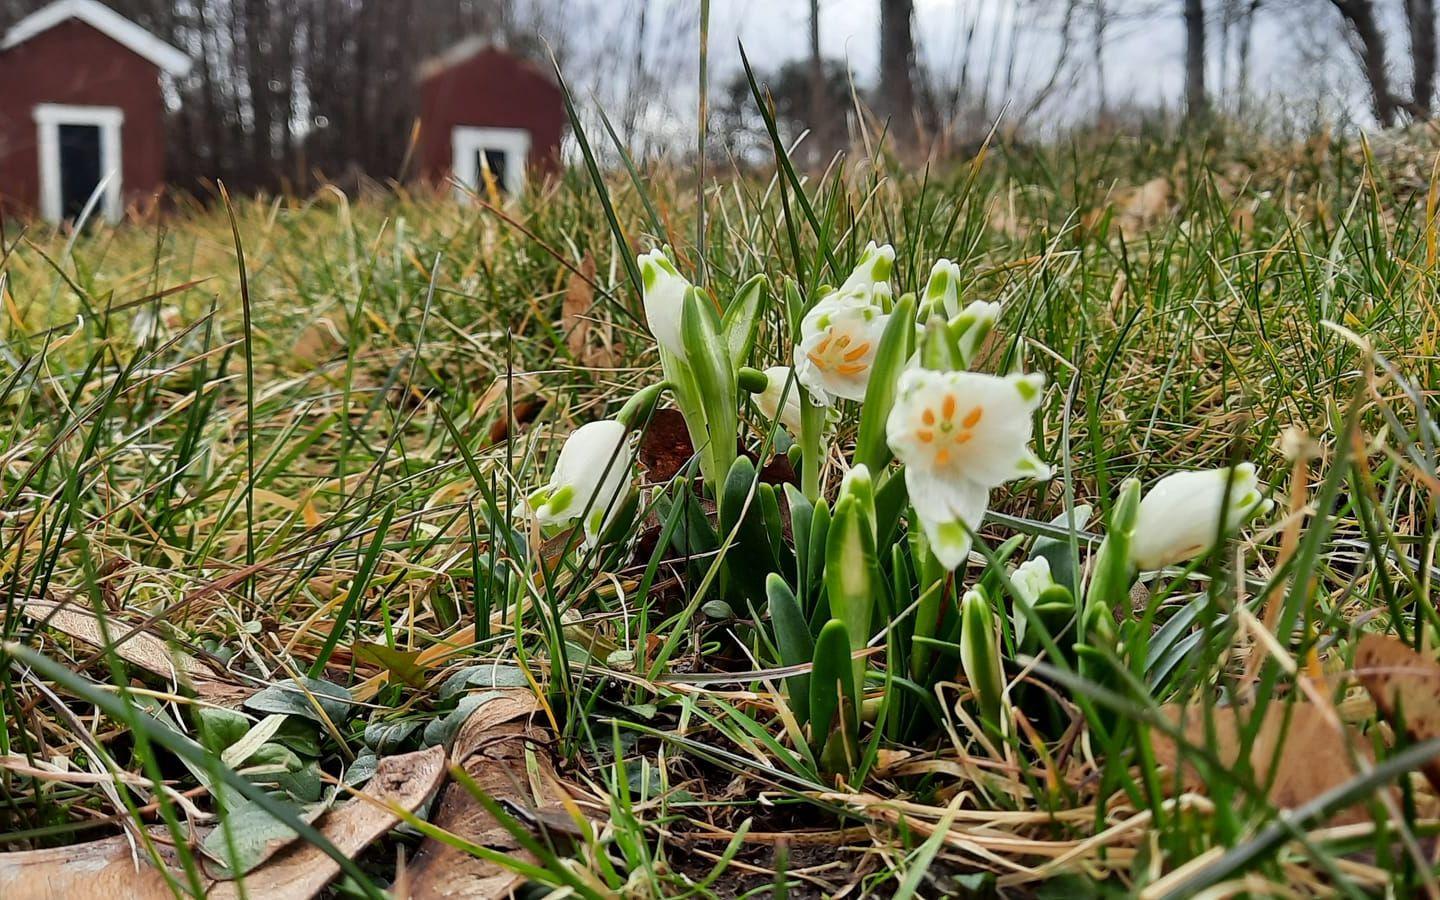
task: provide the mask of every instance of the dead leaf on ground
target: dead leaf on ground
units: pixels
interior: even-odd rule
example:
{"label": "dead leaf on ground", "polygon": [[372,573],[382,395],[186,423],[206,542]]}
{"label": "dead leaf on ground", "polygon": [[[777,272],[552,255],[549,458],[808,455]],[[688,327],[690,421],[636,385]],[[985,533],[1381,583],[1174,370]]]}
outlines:
{"label": "dead leaf on ground", "polygon": [[[234,695],[238,689],[217,679],[215,673],[198,660],[171,646],[160,637],[145,631],[138,631],[113,648],[117,655],[129,663],[170,681],[190,684],[207,700]],[[61,604],[51,600],[31,599],[24,603],[21,610],[27,618],[98,648],[105,645],[100,622],[94,614],[70,604]],[[111,640],[124,637],[133,630],[133,625],[115,618],[104,623]]]}
{"label": "dead leaf on ground", "polygon": [[651,483],[664,483],[670,481],[686,468],[696,453],[686,428],[684,417],[679,410],[666,408],[655,410],[650,420],[643,430],[637,452],[638,461],[647,470],[647,480]]}
{"label": "dead leaf on ground", "polygon": [[[1404,732],[1411,741],[1419,742],[1440,736],[1440,664],[1417,653],[1399,639],[1389,635],[1367,634],[1358,643],[1355,658],[1355,670],[1360,682],[1370,694],[1383,717],[1395,728],[1403,717]],[[1440,792],[1440,760],[1433,759],[1421,768],[1431,786]]]}
{"label": "dead leaf on ground", "polygon": [[[353,858],[402,821],[395,808],[414,813],[443,782],[446,769],[445,749],[437,746],[421,751],[382,759],[363,792],[345,804],[328,811],[319,822],[320,831],[342,852]],[[276,898],[280,900],[307,900],[319,894],[340,872],[339,864],[317,847],[304,841],[295,841],[244,878],[245,893],[251,897]],[[211,900],[240,896],[238,882],[218,882],[207,896]]]}
{"label": "dead leaf on ground", "polygon": [[[594,304],[594,291],[593,284],[596,268],[594,257],[587,253],[580,265],[580,271],[569,274],[562,309],[562,328],[566,336],[567,347],[577,364],[592,368],[612,368],[615,363],[612,347],[613,333],[608,324],[596,328],[590,314]],[[598,346],[591,340],[592,336],[598,339]]]}
{"label": "dead leaf on ground", "polygon": [[[527,810],[564,806],[569,797],[542,745],[550,738],[547,730],[533,722],[541,716],[540,703],[529,690],[510,689],[478,706],[458,732],[450,754],[452,764],[461,766],[491,798]],[[508,896],[526,881],[511,870],[470,855],[433,838],[426,838],[407,871],[412,900],[437,900],[441,898],[487,898]],[[494,848],[519,861],[536,862],[498,821],[487,812],[462,785],[453,783],[444,788],[432,823],[474,844]]]}
{"label": "dead leaf on ground", "polygon": [[[1340,732],[1325,712],[1308,703],[1294,703],[1287,722],[1287,704],[1277,700],[1268,705],[1249,755],[1254,784],[1265,785],[1275,771],[1268,800],[1279,809],[1292,809],[1306,803],[1325,792],[1346,783],[1356,774],[1345,741],[1349,741],[1361,757],[1369,757],[1364,740],[1347,726]],[[1185,740],[1194,746],[1209,746],[1224,767],[1231,770],[1240,759],[1240,733],[1248,723],[1250,707],[1218,707],[1213,710],[1213,739],[1207,731],[1204,710],[1168,705],[1159,710],[1170,721],[1178,725],[1183,721]],[[1173,771],[1178,759],[1177,746],[1169,737],[1156,732],[1152,737],[1156,760]],[[1181,778],[1185,791],[1205,791],[1206,779],[1188,754]],[[1338,811],[1329,823],[1344,824],[1369,820],[1365,806],[1357,805]]]}
{"label": "dead leaf on ground", "polygon": [[[10,900],[66,900],[84,897],[110,897],[131,900],[168,900],[174,896],[161,872],[150,863],[143,849],[139,849],[139,864],[128,840],[121,835],[110,838],[64,847],[6,853],[0,853],[0,896]],[[161,827],[151,831],[162,857],[173,865],[175,860],[168,847],[159,841],[169,840],[168,832]]]}
{"label": "dead leaf on ground", "polygon": [[301,332],[291,349],[291,359],[293,367],[300,369],[313,369],[339,355],[346,348],[346,343],[335,323],[329,317],[322,317],[314,320]]}
{"label": "dead leaf on ground", "polygon": [[491,424],[488,435],[491,444],[497,444],[508,440],[510,436],[535,420],[548,402],[544,397],[534,395],[515,401],[508,417],[503,413]]}

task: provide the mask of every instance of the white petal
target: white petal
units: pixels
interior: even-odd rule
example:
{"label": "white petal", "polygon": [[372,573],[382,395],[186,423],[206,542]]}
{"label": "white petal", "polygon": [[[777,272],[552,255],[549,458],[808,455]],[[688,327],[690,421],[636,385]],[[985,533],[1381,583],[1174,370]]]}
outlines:
{"label": "white petal", "polygon": [[795,370],[797,377],[818,404],[830,406],[836,397],[859,401],[864,399],[874,358],[889,317],[869,303],[845,303],[822,311],[821,315],[807,314],[808,328],[802,324],[802,339],[795,349]]}
{"label": "white petal", "polygon": [[1267,504],[1258,488],[1258,479],[1253,465],[1246,463],[1236,467],[1232,480],[1228,468],[1174,473],[1159,480],[1146,494],[1140,504],[1131,549],[1131,560],[1139,569],[1152,570],[1193,558],[1208,550],[1223,530],[1228,535]]}
{"label": "white petal", "polygon": [[543,501],[531,511],[541,525],[562,524],[580,516],[587,508],[605,510],[612,506],[615,499],[628,484],[631,467],[630,453],[625,425],[613,420],[603,420],[584,424],[570,435],[561,450],[550,483],[542,494]]}
{"label": "white petal", "polygon": [[[754,401],[763,414],[772,420],[778,419],[793,434],[799,434],[801,427],[800,385],[798,380],[791,381],[792,369],[783,365],[766,368],[767,384],[765,390],[754,396]],[[784,395],[784,404],[782,409],[780,400]]]}
{"label": "white petal", "polygon": [[[1035,374],[998,377],[981,373],[910,369],[900,375],[896,402],[887,421],[887,439],[894,454],[909,467],[923,469],[939,477],[962,477],[992,488],[1006,481],[1024,477],[1047,478],[1051,472],[1027,447],[1033,432],[1033,411],[1041,400],[1043,377]],[[952,408],[954,417],[947,421],[941,409]],[[952,443],[963,436],[964,443]]]}
{"label": "white petal", "polygon": [[647,324],[658,343],[673,355],[683,356],[683,344],[681,336],[681,318],[685,293],[691,285],[677,270],[661,249],[657,248],[637,258],[643,279],[642,301]]}
{"label": "white petal", "polygon": [[978,529],[988,505],[988,490],[983,486],[965,479],[940,479],[918,470],[907,467],[905,475],[909,499],[934,554],[947,570],[953,570],[964,562],[970,550],[971,540],[965,526],[971,531]]}
{"label": "white petal", "polygon": [[858,263],[840,288],[841,293],[861,288],[867,288],[878,283],[887,281],[893,266],[895,252],[891,244],[878,245],[872,240],[864,250]]}

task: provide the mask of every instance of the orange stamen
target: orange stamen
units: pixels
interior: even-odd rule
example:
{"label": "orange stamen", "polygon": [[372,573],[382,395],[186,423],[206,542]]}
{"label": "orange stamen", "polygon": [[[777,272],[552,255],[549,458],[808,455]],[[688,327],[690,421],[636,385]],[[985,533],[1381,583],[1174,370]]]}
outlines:
{"label": "orange stamen", "polygon": [[968,413],[961,423],[964,428],[972,428],[981,420],[983,413],[983,408],[977,406]]}
{"label": "orange stamen", "polygon": [[833,336],[828,334],[816,345],[815,352],[822,354],[826,352],[831,342]]}
{"label": "orange stamen", "polygon": [[847,361],[852,362],[865,355],[870,350],[870,344],[866,342],[858,345],[844,354],[843,358]]}
{"label": "orange stamen", "polygon": [[848,376],[858,374],[864,371],[866,367],[862,364],[852,363],[845,363],[836,367],[835,370],[839,374]]}
{"label": "orange stamen", "polygon": [[942,411],[944,418],[951,419],[954,415],[956,408],[956,401],[954,396],[947,394],[943,402]]}
{"label": "orange stamen", "polygon": [[808,353],[807,352],[807,357],[813,364],[822,369],[828,368],[825,359],[819,354],[813,351]]}
{"label": "orange stamen", "polygon": [[963,445],[972,439],[973,433],[967,430],[967,431],[958,432],[954,439],[954,443],[957,445]]}
{"label": "orange stamen", "polygon": [[936,419],[933,409],[926,408],[922,415],[922,420],[925,425],[934,425]]}
{"label": "orange stamen", "polygon": [[921,442],[928,443],[933,441],[934,435],[932,431],[926,430],[917,430],[917,436]]}
{"label": "orange stamen", "polygon": [[948,448],[943,448],[935,455],[935,464],[942,467],[948,464],[950,460],[950,452]]}

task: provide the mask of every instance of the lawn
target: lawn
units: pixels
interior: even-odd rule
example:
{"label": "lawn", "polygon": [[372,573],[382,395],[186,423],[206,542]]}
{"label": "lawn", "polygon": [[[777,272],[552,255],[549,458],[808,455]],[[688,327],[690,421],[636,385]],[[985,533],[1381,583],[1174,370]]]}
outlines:
{"label": "lawn", "polygon": [[[592,179],[583,165],[507,204],[375,185],[358,197],[236,198],[77,236],[6,221],[0,251],[0,497],[4,625],[0,889],[71,877],[96,858],[154,891],[234,890],[225,867],[248,872],[249,896],[440,894],[450,884],[608,896],[1020,895],[1436,893],[1435,705],[1437,429],[1436,184],[1354,142],[1292,144],[1219,132],[1209,139],[1083,135],[1043,148],[994,143],[979,155],[920,168],[861,153],[823,173],[714,171],[703,184],[670,166]],[[883,312],[928,310],[917,335],[894,327],[892,362],[972,386],[1033,372],[1033,453],[1055,473],[989,485],[989,513],[972,536],[921,529],[915,489],[879,427],[906,389],[806,409],[792,431],[761,412],[756,371],[791,362],[804,313],[866,260],[869,241],[894,246]],[[1134,502],[1165,475],[1248,463],[1267,502],[1151,570],[1125,554],[1206,516],[1193,505]],[[582,425],[619,416],[631,436],[609,455],[585,445],[561,469],[599,465],[626,478],[607,514],[551,525],[537,518],[567,436]],[[678,274],[697,285],[663,360],[648,326],[636,256],[665,245]],[[972,342],[926,289],[936,259],[952,260],[959,303],[998,303],[992,332]],[[1024,589],[1041,557],[1049,566],[1037,597]],[[946,565],[949,540],[970,551]],[[391,805],[348,799],[357,788]]]}

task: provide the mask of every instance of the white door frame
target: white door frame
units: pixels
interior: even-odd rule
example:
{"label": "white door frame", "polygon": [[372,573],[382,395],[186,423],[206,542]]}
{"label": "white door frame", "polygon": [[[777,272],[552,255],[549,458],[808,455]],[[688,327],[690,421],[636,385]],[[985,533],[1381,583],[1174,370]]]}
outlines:
{"label": "white door frame", "polygon": [[86,125],[99,127],[101,136],[100,184],[103,194],[99,209],[106,219],[112,222],[118,221],[122,213],[122,173],[123,161],[121,135],[124,114],[122,108],[110,106],[89,106],[43,103],[34,107],[33,116],[38,128],[41,213],[46,220],[57,223],[63,218],[63,197],[61,171],[59,130],[61,125]]}
{"label": "white door frame", "polygon": [[477,162],[479,152],[483,149],[500,150],[511,158],[506,168],[504,189],[512,196],[519,195],[523,189],[531,141],[530,133],[524,129],[468,126],[455,126],[452,130],[452,165],[453,175],[459,183],[456,194],[464,199],[467,191],[481,191],[481,180]]}

